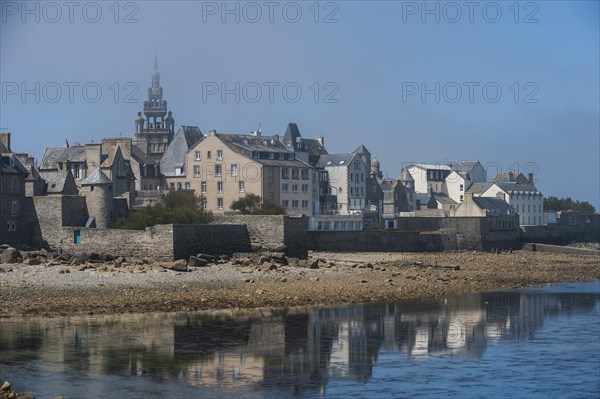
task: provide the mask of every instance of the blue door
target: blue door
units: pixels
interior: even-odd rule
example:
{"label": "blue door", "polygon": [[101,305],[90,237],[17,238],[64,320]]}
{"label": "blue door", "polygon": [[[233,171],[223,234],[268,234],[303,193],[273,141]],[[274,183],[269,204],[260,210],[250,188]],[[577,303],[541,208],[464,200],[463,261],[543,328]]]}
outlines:
{"label": "blue door", "polygon": [[74,233],[74,243],[76,244],[80,244],[81,242],[81,234],[80,230],[75,230]]}

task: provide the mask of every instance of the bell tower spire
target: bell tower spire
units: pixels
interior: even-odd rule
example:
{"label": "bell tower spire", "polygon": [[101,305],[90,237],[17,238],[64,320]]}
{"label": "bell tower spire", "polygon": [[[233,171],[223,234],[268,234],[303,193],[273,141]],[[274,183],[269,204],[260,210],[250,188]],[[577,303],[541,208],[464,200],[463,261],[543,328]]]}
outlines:
{"label": "bell tower spire", "polygon": [[139,112],[135,123],[136,129],[136,139],[142,141],[146,141],[146,153],[155,159],[159,160],[174,136],[174,120],[172,116],[172,112],[167,112],[167,101],[163,99],[163,90],[160,84],[160,74],[158,70],[158,59],[155,55],[151,80],[151,85],[148,89],[148,98],[144,103],[144,107],[143,112],[146,118],[145,121]]}

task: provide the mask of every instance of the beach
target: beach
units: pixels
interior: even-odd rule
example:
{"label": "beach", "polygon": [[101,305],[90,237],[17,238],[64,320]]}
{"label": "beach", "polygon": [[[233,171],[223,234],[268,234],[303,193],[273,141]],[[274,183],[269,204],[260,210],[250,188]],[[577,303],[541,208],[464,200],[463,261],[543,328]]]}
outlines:
{"label": "beach", "polygon": [[393,301],[442,296],[446,295],[574,281],[600,280],[600,254],[576,255],[521,251],[501,253],[463,252],[433,253],[311,253],[308,260],[261,258],[257,255],[241,254],[235,258],[224,258],[202,267],[175,268],[171,265],[144,262],[126,263],[97,263],[41,265],[0,264],[0,317],[169,312],[333,304]]}

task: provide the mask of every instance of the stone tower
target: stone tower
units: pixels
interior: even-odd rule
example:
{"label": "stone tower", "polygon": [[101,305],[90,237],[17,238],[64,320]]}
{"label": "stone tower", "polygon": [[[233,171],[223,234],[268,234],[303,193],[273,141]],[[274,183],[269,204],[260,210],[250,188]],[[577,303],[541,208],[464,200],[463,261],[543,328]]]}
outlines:
{"label": "stone tower", "polygon": [[143,118],[141,112],[138,112],[135,122],[135,134],[136,144],[152,158],[157,161],[161,158],[167,147],[174,137],[174,128],[175,122],[171,111],[167,111],[167,102],[163,98],[163,90],[160,84],[160,74],[158,70],[158,63],[155,57],[154,67],[151,77],[151,87],[148,88],[148,98],[144,103],[144,107],[143,112],[146,118]]}
{"label": "stone tower", "polygon": [[380,163],[375,157],[371,162],[371,169],[370,174],[372,178],[381,179],[383,178],[383,175],[380,169]]}
{"label": "stone tower", "polygon": [[114,215],[113,182],[98,168],[81,182],[81,192],[85,197],[89,216],[95,218],[96,228],[103,229],[111,228]]}

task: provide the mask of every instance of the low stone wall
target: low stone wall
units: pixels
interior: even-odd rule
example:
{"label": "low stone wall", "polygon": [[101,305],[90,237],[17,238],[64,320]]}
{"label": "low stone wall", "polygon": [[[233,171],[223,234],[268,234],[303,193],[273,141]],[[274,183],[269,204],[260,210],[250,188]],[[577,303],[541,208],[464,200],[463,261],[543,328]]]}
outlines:
{"label": "low stone wall", "polygon": [[559,253],[577,255],[587,255],[600,256],[600,251],[591,249],[571,247],[544,244],[536,243],[525,243],[523,246],[523,250],[530,251],[534,251],[552,253]]}
{"label": "low stone wall", "polygon": [[255,250],[264,251],[273,251],[277,248],[286,245],[285,255],[303,259],[307,257],[308,253],[307,233],[308,225],[308,218],[304,217],[293,217],[281,215],[254,215],[226,214],[224,215],[215,215],[214,224],[231,224],[246,225],[252,246]]}
{"label": "low stone wall", "polygon": [[248,231],[246,225],[174,225],[172,241],[173,247],[173,255],[174,259],[184,259],[188,260],[190,256],[194,256],[199,253],[203,253],[216,256],[223,255],[232,255],[238,252],[251,252],[251,245]]}
{"label": "low stone wall", "polygon": [[[53,248],[70,254],[89,253],[105,253],[116,257],[120,256],[137,259],[146,258],[157,261],[171,261],[181,259],[188,260],[190,256],[200,253],[205,253],[213,255],[231,255],[236,252],[250,252],[251,248],[247,228],[242,225],[158,225],[148,228],[144,231],[111,229],[86,229],[74,227],[63,227],[56,233]],[[75,243],[76,233],[80,235],[80,243]]]}
{"label": "low stone wall", "polygon": [[562,224],[551,224],[543,226],[523,226],[523,242],[540,243],[560,245],[568,244],[574,241],[579,242],[600,242],[600,225],[596,223],[586,223],[574,226]]}
{"label": "low stone wall", "polygon": [[373,251],[396,252],[429,252],[453,250],[469,250],[488,251],[518,249],[521,245],[518,229],[494,230],[489,227],[489,222],[487,218],[468,217],[434,218],[407,217],[408,218],[398,218],[400,230],[369,231],[309,231],[309,249],[319,251],[366,252]]}

